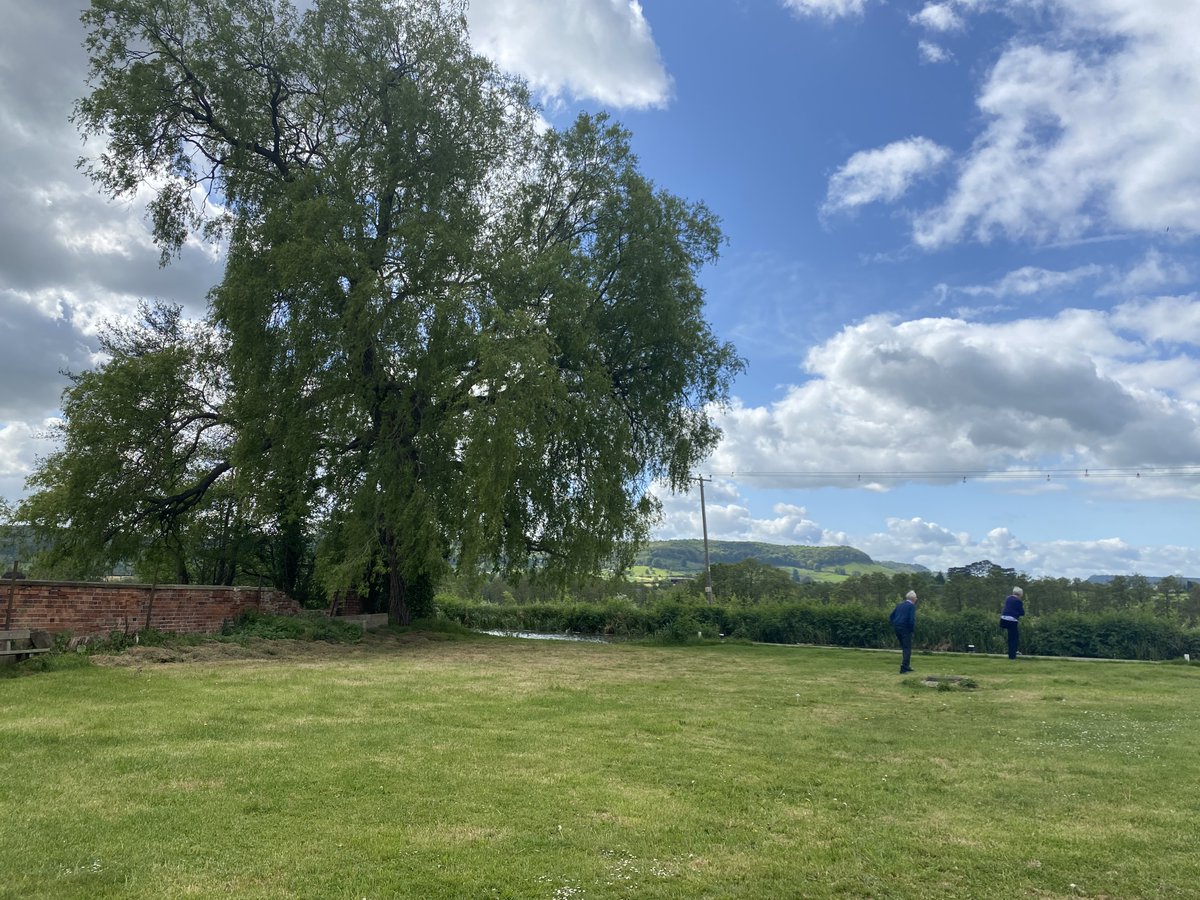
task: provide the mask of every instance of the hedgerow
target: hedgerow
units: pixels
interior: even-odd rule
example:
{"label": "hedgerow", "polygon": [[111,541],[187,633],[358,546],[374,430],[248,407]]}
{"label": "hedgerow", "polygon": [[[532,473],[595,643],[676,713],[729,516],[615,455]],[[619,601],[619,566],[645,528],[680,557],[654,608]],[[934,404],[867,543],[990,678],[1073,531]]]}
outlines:
{"label": "hedgerow", "polygon": [[[566,601],[561,603],[497,604],[442,594],[436,599],[440,615],[475,630],[602,635],[680,642],[725,637],[768,643],[807,644],[863,648],[894,648],[897,642],[888,621],[888,610],[852,605],[797,603],[742,605],[713,605],[677,597],[642,606],[621,598],[594,603]],[[1021,652],[1028,655],[1069,656],[1150,660],[1179,659],[1184,653],[1200,656],[1200,630],[1142,613],[1112,612],[1095,614],[1062,613],[1026,618],[1021,624]],[[1005,637],[995,614],[973,609],[952,613],[923,609],[919,614],[913,647],[922,650],[997,653],[1005,650]]]}

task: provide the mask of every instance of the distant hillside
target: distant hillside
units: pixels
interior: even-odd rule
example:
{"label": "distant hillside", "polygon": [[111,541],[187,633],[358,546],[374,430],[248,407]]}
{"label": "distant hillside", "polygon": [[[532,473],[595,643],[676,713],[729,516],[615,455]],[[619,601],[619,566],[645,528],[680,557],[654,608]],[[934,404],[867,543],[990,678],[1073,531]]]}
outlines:
{"label": "distant hillside", "polygon": [[[891,562],[876,562],[861,550],[846,546],[822,546],[780,545],[755,542],[709,541],[709,555],[711,564],[734,564],[753,557],[762,564],[795,570],[831,573],[841,569],[841,574],[856,574],[873,571],[897,573],[928,571],[922,566]],[[690,574],[704,571],[704,545],[703,540],[651,541],[638,555],[635,565],[676,574]]]}
{"label": "distant hillside", "polygon": [[[1173,576],[1145,576],[1148,583],[1152,585],[1156,585],[1166,577],[1173,577],[1178,581],[1183,584],[1190,587],[1191,585],[1200,584],[1200,577],[1193,577],[1177,575]],[[1098,574],[1090,576],[1086,581],[1089,583],[1100,584],[1108,584],[1118,577],[1130,578],[1130,575],[1119,576],[1110,574]]]}

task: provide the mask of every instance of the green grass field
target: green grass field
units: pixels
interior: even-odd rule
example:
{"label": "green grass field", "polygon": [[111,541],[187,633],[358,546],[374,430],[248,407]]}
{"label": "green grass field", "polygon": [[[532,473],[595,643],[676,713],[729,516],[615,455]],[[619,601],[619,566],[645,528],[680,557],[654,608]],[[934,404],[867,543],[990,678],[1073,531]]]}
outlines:
{"label": "green grass field", "polygon": [[[0,897],[23,898],[693,898],[859,897],[884,898],[1189,898],[1199,896],[1200,668],[1179,665],[916,655],[914,676],[897,676],[898,654],[736,644],[673,648],[472,638],[457,641],[416,634],[372,638],[363,645],[282,650],[273,658],[154,663],[149,649],[129,665],[79,668],[0,680]],[[933,689],[918,680],[932,674],[964,676],[976,689]]]}

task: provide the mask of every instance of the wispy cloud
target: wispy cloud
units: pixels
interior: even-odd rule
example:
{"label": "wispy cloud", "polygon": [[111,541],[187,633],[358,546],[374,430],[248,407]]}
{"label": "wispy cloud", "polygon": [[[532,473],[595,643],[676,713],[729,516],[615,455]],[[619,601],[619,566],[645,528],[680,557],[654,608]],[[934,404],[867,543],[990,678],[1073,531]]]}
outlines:
{"label": "wispy cloud", "polygon": [[1060,300],[1063,294],[1092,282],[1097,283],[1092,289],[1097,297],[1130,297],[1149,294],[1163,289],[1189,284],[1193,278],[1192,268],[1183,262],[1151,247],[1142,258],[1123,270],[1115,266],[1093,263],[1066,270],[1054,270],[1033,266],[1024,266],[1008,273],[993,283],[957,285],[940,283],[934,288],[942,303],[954,295],[963,295],[976,298],[987,297],[999,299],[1041,297]]}
{"label": "wispy cloud", "polygon": [[1162,0],[1059,0],[1048,4],[1058,15],[1045,20],[1058,23],[1052,31],[1015,41],[999,56],[976,100],[986,125],[959,165],[956,184],[944,200],[915,218],[914,239],[921,247],[934,248],[966,240],[988,241],[999,238],[1042,243],[1069,241],[1111,231],[1197,233],[1200,226],[1200,133],[1187,125],[1200,99],[1200,72],[1195,65],[1194,49],[1200,38],[1200,5]]}
{"label": "wispy cloud", "polygon": [[868,0],[782,0],[784,6],[801,16],[810,16],[833,19],[849,16],[861,15],[866,7]]}
{"label": "wispy cloud", "polygon": [[1188,283],[1193,277],[1191,267],[1152,247],[1142,259],[1128,271],[1120,275],[1099,291],[1103,295],[1138,295]]}
{"label": "wispy cloud", "polygon": [[925,40],[921,40],[918,44],[918,51],[923,62],[934,64],[946,62],[953,58],[953,54],[941,45]]}
{"label": "wispy cloud", "polygon": [[1056,271],[1038,267],[1026,266],[1008,273],[995,283],[986,285],[970,285],[951,289],[960,293],[975,297],[988,296],[1002,299],[1012,297],[1028,297],[1056,292],[1073,286],[1081,282],[1097,278],[1110,270],[1098,264],[1090,264],[1065,271]]}
{"label": "wispy cloud", "polygon": [[895,201],[905,194],[913,182],[932,173],[950,157],[949,150],[924,137],[912,137],[880,148],[856,153],[829,179],[827,195],[822,211],[827,214],[850,210],[869,203]]}

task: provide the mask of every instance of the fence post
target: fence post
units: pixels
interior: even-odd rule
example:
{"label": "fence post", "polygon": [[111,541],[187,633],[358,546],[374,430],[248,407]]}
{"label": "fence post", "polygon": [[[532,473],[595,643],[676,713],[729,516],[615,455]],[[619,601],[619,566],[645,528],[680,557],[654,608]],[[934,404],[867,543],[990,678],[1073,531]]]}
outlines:
{"label": "fence post", "polygon": [[153,605],[157,586],[156,581],[151,584],[145,622],[144,630],[149,630],[151,627]]}
{"label": "fence post", "polygon": [[10,575],[10,582],[8,599],[5,618],[5,630],[11,628],[12,616],[15,598],[15,590],[19,561],[14,560]]}

